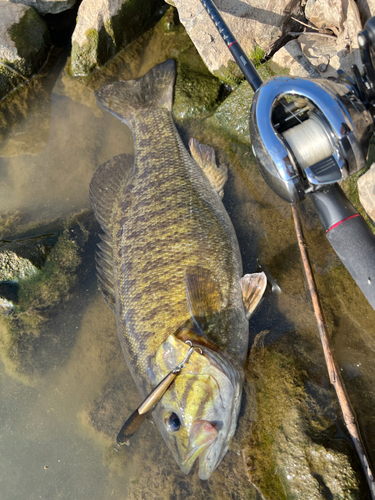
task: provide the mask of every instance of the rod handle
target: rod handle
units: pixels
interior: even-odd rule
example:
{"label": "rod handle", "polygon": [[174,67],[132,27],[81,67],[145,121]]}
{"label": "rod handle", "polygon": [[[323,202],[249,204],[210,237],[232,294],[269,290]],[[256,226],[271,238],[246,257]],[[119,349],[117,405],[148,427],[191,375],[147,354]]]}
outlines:
{"label": "rod handle", "polygon": [[375,308],[375,237],[367,223],[348,200],[342,190],[336,183],[310,195],[314,203],[327,238],[338,256],[374,310]]}

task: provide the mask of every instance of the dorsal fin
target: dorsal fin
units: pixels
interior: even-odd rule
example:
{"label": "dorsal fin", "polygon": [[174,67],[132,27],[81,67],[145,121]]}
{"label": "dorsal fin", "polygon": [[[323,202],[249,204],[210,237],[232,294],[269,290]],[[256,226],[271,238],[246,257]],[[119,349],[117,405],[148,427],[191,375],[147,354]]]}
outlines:
{"label": "dorsal fin", "polygon": [[117,213],[116,209],[123,199],[123,194],[126,186],[130,178],[134,163],[133,157],[129,155],[123,154],[113,158],[98,168],[90,184],[90,199],[96,217],[104,233],[100,236],[102,240],[98,245],[100,250],[96,255],[97,273],[99,286],[109,307],[115,312],[115,303],[113,257],[112,226],[114,213]]}
{"label": "dorsal fin", "polygon": [[200,144],[196,139],[192,138],[189,142],[190,151],[192,156],[201,168],[210,182],[212,187],[219,195],[222,198],[224,194],[223,188],[228,176],[228,168],[224,165],[216,166],[216,159],[214,149],[206,145]]}
{"label": "dorsal fin", "polygon": [[221,307],[222,301],[220,289],[218,284],[214,279],[210,270],[197,266],[192,267],[187,267],[185,274],[185,281],[186,291],[189,309],[196,325],[201,332],[206,318],[215,314],[219,314]]}
{"label": "dorsal fin", "polygon": [[246,317],[248,320],[254,312],[257,306],[258,306],[266,288],[267,283],[267,279],[265,273],[261,272],[262,273],[256,273],[248,274],[242,277],[240,281],[243,297],[243,301],[245,312]]}

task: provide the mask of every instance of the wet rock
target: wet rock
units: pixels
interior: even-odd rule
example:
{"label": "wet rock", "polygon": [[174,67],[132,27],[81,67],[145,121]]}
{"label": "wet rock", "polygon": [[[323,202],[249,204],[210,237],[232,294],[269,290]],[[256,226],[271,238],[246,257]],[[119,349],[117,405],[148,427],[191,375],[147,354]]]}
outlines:
{"label": "wet rock", "polygon": [[342,2],[334,2],[330,9],[326,0],[317,0],[306,5],[305,16],[313,23],[317,23],[318,28],[324,28],[328,32],[320,33],[308,33],[299,36],[298,40],[301,46],[303,53],[324,77],[337,76],[336,70],[340,69],[350,72],[351,66],[356,63],[361,68],[361,62],[357,38],[358,33],[362,28],[358,8],[354,0],[349,0],[346,8],[344,10]]}
{"label": "wet rock", "polygon": [[34,274],[37,272],[37,268],[31,264],[29,260],[18,256],[15,252],[9,251],[4,251],[0,253],[0,281],[18,281]]}
{"label": "wet rock", "polygon": [[0,314],[7,316],[11,313],[14,307],[14,305],[12,302],[5,298],[0,297]]}
{"label": "wet rock", "polygon": [[291,76],[295,76],[307,78],[316,78],[320,77],[320,73],[311,63],[303,53],[300,45],[297,40],[292,40],[274,54],[272,59],[275,63],[284,68],[288,68]]}
{"label": "wet rock", "polygon": [[[300,2],[295,0],[288,2],[277,0],[268,9],[263,0],[237,2],[233,0],[216,4],[221,15],[240,44],[245,52],[251,56],[253,51],[259,47],[264,53],[269,53],[275,45],[281,44],[286,34],[299,26],[292,18],[302,14]],[[242,76],[229,51],[209,16],[199,0],[166,0],[176,6],[181,20],[199,53],[210,71],[221,79],[230,83],[237,81]]]}
{"label": "wet rock", "polygon": [[176,83],[174,99],[173,113],[176,120],[180,121],[187,118],[192,118],[198,116],[203,116],[211,111],[214,107],[218,100],[220,91],[221,84],[219,80],[203,69],[203,72],[192,72],[188,66],[180,66]]}
{"label": "wet rock", "polygon": [[[65,228],[58,234],[54,235],[54,246],[47,251],[45,244],[43,249],[36,245],[33,252],[29,247],[29,261],[23,257],[14,257],[13,271],[13,279],[18,279],[18,285],[16,290],[5,289],[5,282],[0,287],[0,296],[15,304],[12,313],[7,317],[0,316],[0,359],[4,362],[7,372],[28,383],[38,377],[40,368],[34,358],[33,344],[42,334],[43,326],[48,319],[52,307],[68,299],[70,291],[77,281],[77,271],[82,261],[82,249],[88,240],[89,230],[94,223],[93,215],[86,212],[79,214],[65,222]],[[31,260],[42,265],[40,270],[31,264]],[[8,269],[4,269],[4,276],[8,281],[10,277]],[[12,244],[22,248],[22,239]],[[16,269],[16,262],[20,262],[25,265]],[[16,296],[15,300],[10,299],[12,294]],[[16,271],[21,278],[15,276]],[[43,262],[43,255],[47,254]],[[8,252],[3,253],[8,257]]]}
{"label": "wet rock", "polygon": [[0,241],[0,281],[9,281],[7,280],[17,281],[33,273],[39,268],[41,268],[57,239],[57,235],[51,234],[30,238],[25,238],[20,240],[8,241],[6,240]]}
{"label": "wet rock", "polygon": [[357,184],[358,188],[359,197],[360,201],[366,212],[375,224],[375,162],[367,172],[360,177]]}
{"label": "wet rock", "polygon": [[96,67],[104,64],[115,55],[118,51],[141,35],[150,25],[164,3],[162,0],[116,0],[112,1],[106,0],[83,0],[78,11],[77,23],[72,38],[72,47],[70,71],[75,76],[86,76]]}
{"label": "wet rock", "polygon": [[75,4],[76,0],[5,0],[17,4],[21,4],[33,7],[37,11],[41,14],[57,14],[66,10],[70,9]]}
{"label": "wet rock", "polygon": [[[233,91],[209,118],[205,121],[205,125],[219,132],[224,134],[231,139],[250,146],[249,120],[250,110],[253,96],[253,92],[248,83],[244,81]],[[278,74],[287,74],[288,70],[280,67],[271,61],[256,68],[264,81]]]}
{"label": "wet rock", "polygon": [[[350,446],[343,440],[337,440],[337,419],[335,403],[329,390],[321,384],[320,376],[306,373],[312,366],[312,356],[323,356],[316,350],[317,346],[302,344],[297,335],[293,335],[293,351],[287,346],[288,340],[284,339],[272,346],[267,347],[263,344],[264,334],[260,334],[252,351],[249,362],[250,370],[249,376],[253,375],[258,414],[247,443],[243,441],[245,459],[250,479],[258,488],[264,498],[268,500],[294,498],[317,500],[334,499],[358,500],[368,498],[366,487],[357,471],[356,459]],[[312,370],[317,371],[317,365]]]}
{"label": "wet rock", "polygon": [[24,5],[11,3],[6,1],[0,1],[0,99],[3,97],[15,87],[23,83],[41,68],[47,56],[49,40],[48,30],[46,25],[36,11],[32,8]]}

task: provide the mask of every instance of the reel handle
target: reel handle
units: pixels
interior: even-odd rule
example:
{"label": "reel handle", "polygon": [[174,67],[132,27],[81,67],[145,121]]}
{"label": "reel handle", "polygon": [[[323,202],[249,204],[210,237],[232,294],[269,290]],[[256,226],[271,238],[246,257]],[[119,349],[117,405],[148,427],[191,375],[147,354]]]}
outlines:
{"label": "reel handle", "polygon": [[323,189],[310,194],[318,213],[319,218],[328,239],[333,248],[348,271],[374,310],[375,308],[375,236],[363,218],[351,204],[338,184],[328,185]]}

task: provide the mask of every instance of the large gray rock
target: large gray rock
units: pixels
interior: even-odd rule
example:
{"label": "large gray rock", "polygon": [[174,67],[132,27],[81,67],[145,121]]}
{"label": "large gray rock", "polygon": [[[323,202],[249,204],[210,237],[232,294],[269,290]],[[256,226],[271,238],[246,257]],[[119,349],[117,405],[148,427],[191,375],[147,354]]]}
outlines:
{"label": "large gray rock", "polygon": [[76,76],[86,76],[97,66],[103,65],[122,48],[130,43],[148,28],[152,19],[164,3],[162,0],[84,0],[79,8],[76,27],[72,36],[71,73]]}
{"label": "large gray rock", "polygon": [[6,94],[16,86],[22,83],[40,69],[46,59],[49,41],[49,36],[47,26],[38,14],[33,8],[19,4],[15,4],[5,1],[0,1],[0,98],[4,97]]}
{"label": "large gray rock", "polygon": [[[269,53],[275,44],[281,43],[283,38],[289,31],[293,31],[293,27],[298,26],[292,18],[302,14],[299,0],[286,1],[282,0],[267,1],[261,0],[223,0],[216,3],[221,15],[244,50],[251,57],[252,51],[259,46],[265,53]],[[209,16],[199,0],[165,0],[169,3],[177,7],[180,19],[209,70],[214,74],[222,79],[232,81],[240,76],[239,69],[230,61],[234,61],[229,51]]]}
{"label": "large gray rock", "polygon": [[370,169],[358,179],[358,184],[357,182],[359,197],[360,201],[363,207],[370,218],[375,222],[375,163],[373,163]]}
{"label": "large gray rock", "polygon": [[5,0],[17,4],[21,4],[33,7],[37,11],[42,14],[56,14],[69,9],[75,4],[76,0]]}
{"label": "large gray rock", "polygon": [[301,45],[303,53],[324,77],[337,76],[336,70],[341,69],[349,72],[352,65],[356,64],[361,68],[361,62],[357,38],[358,33],[362,28],[359,12],[356,4],[354,0],[348,0],[345,9],[341,0],[308,0],[306,5],[305,14],[308,19],[319,28],[324,29],[330,29],[333,33],[332,35],[325,33],[311,33],[301,35],[298,39]]}
{"label": "large gray rock", "polygon": [[274,54],[273,61],[280,66],[289,70],[291,76],[295,76],[307,78],[316,78],[320,77],[320,74],[303,53],[300,45],[297,40],[292,40]]}

